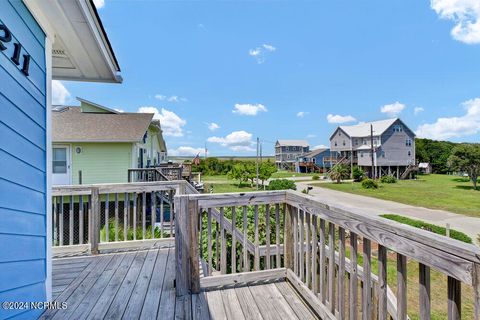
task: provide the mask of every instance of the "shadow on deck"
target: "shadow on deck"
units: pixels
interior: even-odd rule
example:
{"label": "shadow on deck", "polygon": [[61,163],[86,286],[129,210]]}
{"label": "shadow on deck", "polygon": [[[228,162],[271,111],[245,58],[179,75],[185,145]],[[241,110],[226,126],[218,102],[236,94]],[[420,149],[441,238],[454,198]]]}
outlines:
{"label": "shadow on deck", "polygon": [[294,289],[284,278],[262,282],[258,282],[227,288],[215,289],[190,296],[176,297],[175,290],[175,248],[169,247],[129,252],[105,254],[91,256],[57,259],[53,260],[53,300],[60,302],[66,302],[68,307],[64,310],[50,310],[42,315],[42,319],[314,319],[318,318],[307,306]]}

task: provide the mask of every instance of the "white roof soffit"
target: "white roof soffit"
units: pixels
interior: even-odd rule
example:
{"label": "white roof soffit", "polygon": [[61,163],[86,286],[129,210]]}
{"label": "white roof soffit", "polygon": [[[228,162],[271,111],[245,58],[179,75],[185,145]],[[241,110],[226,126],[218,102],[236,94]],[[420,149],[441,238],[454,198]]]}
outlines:
{"label": "white roof soffit", "polygon": [[52,78],[62,80],[121,83],[122,79],[120,75],[120,69],[95,7],[91,0],[42,0],[36,1],[24,0],[32,11],[44,17],[55,36],[52,47]]}

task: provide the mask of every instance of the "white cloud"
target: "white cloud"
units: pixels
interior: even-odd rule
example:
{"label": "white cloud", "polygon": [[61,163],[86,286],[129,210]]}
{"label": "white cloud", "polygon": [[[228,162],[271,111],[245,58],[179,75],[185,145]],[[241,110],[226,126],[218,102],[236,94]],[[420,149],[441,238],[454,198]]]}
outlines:
{"label": "white cloud", "polygon": [[422,138],[428,138],[440,140],[445,139],[462,137],[476,134],[480,132],[480,98],[476,98],[462,103],[462,104],[466,112],[463,116],[444,118],[438,118],[435,123],[421,125],[417,128],[416,135]]}
{"label": "white cloud", "polygon": [[343,115],[337,115],[329,114],[328,113],[327,118],[328,123],[332,123],[337,124],[342,123],[353,122],[357,120],[352,116],[350,115],[341,116]]}
{"label": "white cloud", "polygon": [[237,113],[241,115],[255,116],[260,112],[266,112],[268,111],[266,107],[264,105],[260,104],[235,104],[234,108],[233,113]]}
{"label": "white cloud", "polygon": [[276,47],[273,46],[269,44],[264,44],[260,46],[249,50],[249,55],[253,57],[254,57],[258,64],[265,62],[266,58],[267,55],[271,53],[276,51]]}
{"label": "white cloud", "polygon": [[162,101],[175,102],[173,103],[182,102],[186,102],[187,100],[186,98],[180,97],[176,95],[166,96],[167,95],[157,94],[153,97],[155,97],[155,99]]}
{"label": "white cloud", "polygon": [[104,7],[105,3],[105,1],[103,0],[93,0],[94,3],[96,8],[99,9]]}
{"label": "white cloud", "polygon": [[222,146],[227,147],[234,151],[252,151],[256,150],[251,146],[255,143],[252,140],[252,134],[242,130],[240,131],[235,131],[231,133],[224,137],[218,137],[214,136],[207,139],[208,142],[220,144]]}
{"label": "white cloud", "polygon": [[303,118],[304,116],[309,114],[309,112],[301,111],[297,113],[296,116],[300,118]]}
{"label": "white cloud", "polygon": [[213,122],[209,123],[207,122],[205,123],[210,131],[214,131],[220,128],[220,126],[216,123]]}
{"label": "white cloud", "polygon": [[307,138],[314,138],[318,135],[314,134],[309,134],[308,133]]}
{"label": "white cloud", "polygon": [[424,108],[422,107],[415,107],[414,110],[414,114],[416,115],[424,111]]}
{"label": "white cloud", "polygon": [[398,101],[392,104],[389,104],[382,106],[380,110],[381,112],[386,114],[389,116],[394,117],[398,115],[404,110],[406,106]]}
{"label": "white cloud", "polygon": [[52,105],[64,105],[71,96],[70,92],[69,92],[61,82],[57,80],[52,80]]}
{"label": "white cloud", "polygon": [[175,149],[169,149],[168,151],[169,155],[174,156],[195,156],[200,153],[200,156],[204,155],[206,149],[202,148],[196,148],[188,146],[181,146]]}
{"label": "white cloud", "polygon": [[114,108],[114,110],[118,112],[123,113],[125,112],[123,109],[119,108]]}
{"label": "white cloud", "polygon": [[159,111],[156,107],[151,107],[145,106],[147,107],[140,107],[138,110],[139,113],[154,113],[154,119],[160,120],[161,125],[164,135],[167,136],[180,137],[184,135],[182,127],[186,125],[186,121],[173,112],[163,108]]}
{"label": "white cloud", "polygon": [[452,20],[455,24],[451,31],[451,35],[455,40],[470,44],[480,43],[480,1],[476,0],[431,0],[431,7],[441,18],[445,19]]}
{"label": "white cloud", "polygon": [[317,145],[311,148],[311,150],[321,149],[328,148],[329,148],[328,146],[321,144],[322,145]]}

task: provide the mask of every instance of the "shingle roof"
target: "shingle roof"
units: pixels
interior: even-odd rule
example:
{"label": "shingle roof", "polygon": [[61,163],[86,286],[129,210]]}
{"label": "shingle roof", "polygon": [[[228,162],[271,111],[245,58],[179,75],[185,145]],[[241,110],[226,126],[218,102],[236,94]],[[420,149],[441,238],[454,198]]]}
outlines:
{"label": "shingle roof", "polygon": [[320,149],[316,149],[309,152],[303,155],[303,157],[313,157],[328,150],[328,148],[318,148]]}
{"label": "shingle roof", "polygon": [[142,140],[145,133],[148,129],[154,114],[142,113],[120,113],[116,114],[106,113],[82,113],[79,107],[67,107],[59,111],[52,111],[52,142],[137,142]]}
{"label": "shingle roof", "polygon": [[279,140],[277,141],[280,146],[297,146],[308,147],[309,145],[307,141],[305,140]]}
{"label": "shingle roof", "polygon": [[393,119],[389,119],[377,121],[361,123],[356,125],[346,126],[339,126],[343,131],[351,137],[363,137],[370,136],[371,132],[369,131],[371,130],[370,125],[373,125],[374,134],[375,136],[383,134],[394,122],[398,120],[398,117]]}

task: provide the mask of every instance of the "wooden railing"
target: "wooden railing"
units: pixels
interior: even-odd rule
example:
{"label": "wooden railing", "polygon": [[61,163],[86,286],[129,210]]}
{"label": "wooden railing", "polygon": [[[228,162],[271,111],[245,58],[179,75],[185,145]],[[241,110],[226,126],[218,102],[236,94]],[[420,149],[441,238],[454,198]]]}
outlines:
{"label": "wooden railing", "polygon": [[[480,251],[477,247],[425,231],[377,217],[372,217],[367,213],[321,202],[307,195],[291,191],[234,194],[180,195],[175,197],[177,212],[176,229],[177,279],[177,295],[196,293],[211,286],[233,285],[247,279],[261,280],[271,276],[284,277],[293,285],[322,319],[374,319],[408,319],[408,302],[413,290],[417,290],[413,299],[418,301],[418,319],[431,319],[431,270],[446,276],[447,290],[444,297],[448,319],[460,319],[462,312],[461,303],[462,283],[469,288],[464,293],[470,293],[470,312],[476,320],[480,320]],[[407,297],[407,266],[418,265],[417,283],[410,289]],[[387,285],[387,266],[392,262],[395,266],[396,277],[395,292]],[[219,219],[212,214],[214,210],[219,211]],[[202,268],[205,277],[199,276]],[[253,253],[248,247],[253,243]]]}
{"label": "wooden railing", "polygon": [[144,244],[161,239],[174,239],[174,212],[173,199],[174,195],[185,192],[186,181],[165,181],[163,182],[148,182],[117,184],[106,184],[53,187],[52,194],[53,218],[52,243],[54,254],[69,254],[85,252],[97,253],[103,250],[110,250]]}
{"label": "wooden railing", "polygon": [[139,182],[162,181],[169,181],[182,180],[182,167],[178,166],[157,166],[159,167],[141,168],[136,168],[128,169],[128,182]]}

